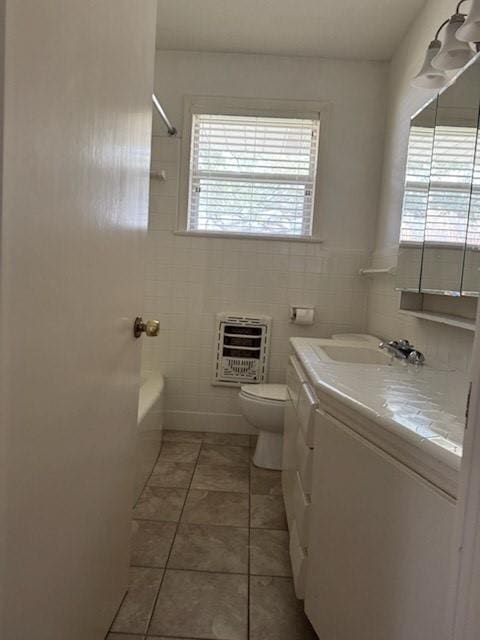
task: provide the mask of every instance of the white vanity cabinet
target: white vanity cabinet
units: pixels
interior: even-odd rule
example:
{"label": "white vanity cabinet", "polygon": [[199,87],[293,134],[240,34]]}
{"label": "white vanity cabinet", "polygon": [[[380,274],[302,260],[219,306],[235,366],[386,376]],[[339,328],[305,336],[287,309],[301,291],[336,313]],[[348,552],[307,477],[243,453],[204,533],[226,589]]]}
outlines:
{"label": "white vanity cabinet", "polygon": [[326,414],[317,412],[315,418],[314,457],[310,515],[311,519],[306,568],[305,610],[319,637],[325,640],[445,640],[450,637],[445,622],[448,599],[449,574],[455,502],[449,496],[343,424]]}
{"label": "white vanity cabinet", "polygon": [[290,553],[295,589],[298,598],[303,598],[305,591],[305,577],[308,552],[308,543],[310,522],[313,458],[315,412],[318,404],[297,359],[292,356],[288,365],[287,374],[288,397],[286,405],[284,435],[282,477],[283,492],[290,536]]}

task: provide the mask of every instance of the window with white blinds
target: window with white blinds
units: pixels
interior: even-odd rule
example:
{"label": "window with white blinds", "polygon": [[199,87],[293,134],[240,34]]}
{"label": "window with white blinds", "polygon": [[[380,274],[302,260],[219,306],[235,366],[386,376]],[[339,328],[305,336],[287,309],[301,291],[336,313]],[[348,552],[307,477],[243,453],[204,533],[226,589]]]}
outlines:
{"label": "window with white blinds", "polygon": [[188,209],[188,230],[198,231],[264,235],[295,236],[311,236],[312,231],[319,134],[319,120],[227,115],[193,114]]}
{"label": "window with white blinds", "polygon": [[[477,214],[479,199],[478,189],[479,179],[474,173],[474,164],[478,130],[474,127],[442,125],[438,125],[434,128],[411,126],[406,171],[406,180],[400,240],[404,243],[420,244],[424,242],[431,245],[461,245],[465,243],[468,228],[469,242],[473,243],[479,237],[480,227]],[[469,213],[472,218],[469,225]]]}
{"label": "window with white blinds", "polygon": [[406,178],[401,229],[400,240],[401,244],[423,244],[429,191],[432,154],[434,135],[434,127],[412,126],[410,130],[406,170]]}
{"label": "window with white blinds", "polygon": [[470,206],[468,226],[467,237],[467,247],[470,249],[480,250],[480,136],[477,136],[477,141],[473,177],[472,192]]}
{"label": "window with white blinds", "polygon": [[425,242],[429,244],[437,244],[464,245],[466,239],[472,187],[477,133],[477,127],[438,125],[435,128],[435,135],[432,158],[427,217],[425,232]]}

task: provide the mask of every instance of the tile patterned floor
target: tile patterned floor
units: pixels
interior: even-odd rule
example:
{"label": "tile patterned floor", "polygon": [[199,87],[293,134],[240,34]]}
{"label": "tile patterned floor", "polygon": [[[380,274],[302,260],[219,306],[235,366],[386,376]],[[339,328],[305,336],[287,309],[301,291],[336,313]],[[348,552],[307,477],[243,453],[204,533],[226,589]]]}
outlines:
{"label": "tile patterned floor", "polygon": [[279,473],[255,468],[251,463],[253,441],[249,436],[212,433],[166,431],[157,464],[134,510],[132,528],[132,556],[129,588],[106,640],[174,640],[312,640],[317,638],[304,615],[302,604],[294,596],[288,549],[288,538]]}

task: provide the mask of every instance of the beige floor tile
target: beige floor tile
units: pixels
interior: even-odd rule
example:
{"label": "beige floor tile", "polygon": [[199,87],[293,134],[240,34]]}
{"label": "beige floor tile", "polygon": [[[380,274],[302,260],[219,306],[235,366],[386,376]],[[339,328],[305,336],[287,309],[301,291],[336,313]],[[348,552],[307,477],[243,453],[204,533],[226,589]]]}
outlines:
{"label": "beige floor tile", "polygon": [[287,531],[260,529],[252,529],[250,540],[250,570],[252,575],[281,576],[291,576],[291,567],[289,551],[289,535]]}
{"label": "beige floor tile", "polygon": [[146,632],[149,621],[164,570],[147,568],[131,567],[130,572],[128,591],[118,612],[112,627],[112,631],[117,631],[125,633],[142,634]]}
{"label": "beige floor tile", "polygon": [[187,493],[187,489],[167,488],[151,486],[147,486],[144,490],[134,510],[134,518],[139,519],[170,521],[175,522],[179,520],[180,516]]}
{"label": "beige floor tile", "polygon": [[204,436],[204,442],[210,444],[223,445],[238,446],[249,447],[250,444],[249,435],[220,433],[206,432]]}
{"label": "beige floor tile", "polygon": [[204,438],[204,432],[189,431],[169,430],[163,430],[163,442],[170,442],[197,443],[202,442]]}
{"label": "beige floor tile", "polygon": [[262,469],[252,465],[251,468],[251,493],[259,495],[282,495],[281,472],[267,469]]}
{"label": "beige floor tile", "polygon": [[213,465],[203,465],[199,464],[196,469],[191,486],[192,489],[199,489],[248,493],[249,491],[249,471],[248,467],[240,467]]}
{"label": "beige floor tile", "polygon": [[184,509],[182,516],[182,521],[192,523],[247,527],[249,523],[249,501],[248,494],[244,493],[237,493],[222,491],[191,490],[188,494]]}
{"label": "beige floor tile", "polygon": [[176,530],[177,523],[134,520],[132,523],[132,533],[131,564],[135,566],[150,567],[165,567]]}
{"label": "beige floor tile", "polygon": [[261,528],[286,530],[287,526],[283,498],[282,496],[260,495],[251,495],[251,515],[250,526],[254,528]]}
{"label": "beige floor tile", "polygon": [[297,600],[294,593],[293,584],[291,578],[251,576],[250,581],[250,640],[313,640],[317,638],[303,611],[303,601]]}
{"label": "beige floor tile", "polygon": [[157,463],[148,484],[151,486],[155,486],[169,488],[188,488],[190,484],[196,463],[183,463],[167,462],[163,460]]}
{"label": "beige floor tile", "polygon": [[231,446],[227,446],[204,444],[200,453],[198,463],[215,465],[240,467],[249,465],[249,451],[247,447]]}
{"label": "beige floor tile", "polygon": [[201,444],[199,443],[173,442],[167,442],[169,441],[163,443],[157,465],[163,462],[192,463],[195,463],[197,460]]}
{"label": "beige floor tile", "polygon": [[248,573],[248,545],[249,535],[248,528],[241,528],[180,523],[167,568],[234,573]]}
{"label": "beige floor tile", "polygon": [[138,635],[118,633],[111,633],[107,636],[106,640],[144,640],[144,636],[142,635]]}
{"label": "beige floor tile", "polygon": [[166,636],[189,637],[201,639],[234,640],[247,640],[247,576],[171,570],[167,570],[155,609],[149,633]]}

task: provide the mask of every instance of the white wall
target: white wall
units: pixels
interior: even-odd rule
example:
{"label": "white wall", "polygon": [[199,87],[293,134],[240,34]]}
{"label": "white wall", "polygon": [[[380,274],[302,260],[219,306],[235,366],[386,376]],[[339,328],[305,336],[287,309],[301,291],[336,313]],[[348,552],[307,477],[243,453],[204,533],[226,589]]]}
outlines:
{"label": "white wall", "polygon": [[[332,106],[324,139],[324,163],[319,168],[321,180],[321,234],[324,244],[182,237],[174,235],[181,137],[169,138],[158,118],[154,122],[152,169],[166,169],[167,182],[152,181],[150,216],[150,242],[145,316],[160,318],[162,325],[161,336],[155,341],[144,340],[144,370],[163,370],[167,377],[167,425],[181,428],[242,429],[246,426],[238,413],[237,390],[211,386],[214,313],[221,311],[270,314],[274,318],[270,381],[282,381],[288,350],[288,337],[294,335],[330,336],[333,331],[364,330],[366,316],[366,283],[357,274],[373,247],[383,136],[384,93],[387,67],[383,64],[300,58],[157,51],[156,68],[156,92],[175,126],[182,132],[184,96],[191,95],[330,101]],[[288,310],[291,303],[316,306],[317,323],[309,328],[296,327],[288,322]]]}
{"label": "white wall", "polygon": [[[434,93],[427,90],[415,89],[410,86],[410,81],[417,73],[423,61],[426,50],[438,27],[454,10],[454,6],[450,0],[429,0],[413,24],[393,58],[390,69],[383,171],[379,205],[375,251],[372,260],[374,266],[387,266],[395,264],[400,228],[410,118]],[[388,276],[378,276],[371,282],[368,305],[368,331],[384,337],[406,337],[425,353],[430,362],[449,365],[465,370],[469,368],[469,358],[473,340],[473,333],[458,329],[398,315],[399,295],[394,289],[394,279]]]}

